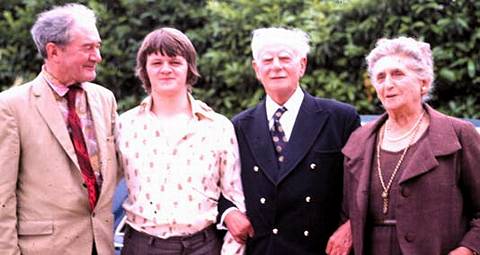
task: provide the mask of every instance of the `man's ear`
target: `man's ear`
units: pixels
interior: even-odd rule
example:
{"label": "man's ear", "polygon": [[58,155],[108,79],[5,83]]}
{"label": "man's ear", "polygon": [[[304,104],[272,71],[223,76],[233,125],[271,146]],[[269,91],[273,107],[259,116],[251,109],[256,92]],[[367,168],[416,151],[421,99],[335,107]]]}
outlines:
{"label": "man's ear", "polygon": [[252,61],[252,68],[254,69],[256,76],[256,77],[260,82],[261,80],[261,76],[259,72],[259,68],[254,58]]}
{"label": "man's ear", "polygon": [[302,57],[300,61],[301,68],[300,73],[300,77],[304,77],[303,76],[305,73],[307,65],[307,57]]}
{"label": "man's ear", "polygon": [[60,48],[55,44],[51,42],[49,42],[45,45],[45,49],[47,54],[47,59],[52,60],[54,60],[59,54]]}

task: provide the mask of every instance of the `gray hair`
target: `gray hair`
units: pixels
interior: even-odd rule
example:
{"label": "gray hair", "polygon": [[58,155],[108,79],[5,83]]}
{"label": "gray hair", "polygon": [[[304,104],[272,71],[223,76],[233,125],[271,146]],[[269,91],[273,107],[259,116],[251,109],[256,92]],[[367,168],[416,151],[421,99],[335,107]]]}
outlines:
{"label": "gray hair", "polygon": [[[378,60],[386,56],[397,55],[401,55],[409,57],[414,62],[408,67],[423,79],[428,79],[430,89],[428,94],[430,94],[433,89],[434,72],[432,52],[429,44],[409,37],[399,37],[391,39],[383,38],[378,40],[374,49],[370,52],[366,58],[368,69],[368,73],[372,78],[372,71],[374,66]],[[423,100],[429,99],[429,95],[426,95]]]}
{"label": "gray hair", "polygon": [[252,39],[251,46],[253,58],[257,59],[261,49],[269,45],[278,43],[286,45],[292,49],[298,52],[302,57],[306,57],[310,50],[309,43],[310,39],[307,33],[299,29],[291,29],[275,27],[271,27],[269,28],[263,28],[255,29],[252,33]]}
{"label": "gray hair", "polygon": [[93,11],[85,6],[80,4],[71,3],[61,6],[56,6],[50,10],[42,12],[38,15],[37,19],[30,32],[38,51],[45,60],[47,56],[45,45],[50,42],[60,45],[67,45],[70,41],[70,31],[74,23],[74,22],[96,24],[96,17]]}

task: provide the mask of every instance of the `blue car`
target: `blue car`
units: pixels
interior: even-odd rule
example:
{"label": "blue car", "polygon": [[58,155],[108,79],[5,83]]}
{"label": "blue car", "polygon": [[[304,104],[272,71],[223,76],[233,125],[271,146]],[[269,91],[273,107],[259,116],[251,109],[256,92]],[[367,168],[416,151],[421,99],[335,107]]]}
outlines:
{"label": "blue car", "polygon": [[127,198],[127,189],[126,184],[123,178],[119,183],[116,189],[112,204],[113,204],[112,209],[114,216],[114,246],[116,255],[120,255],[120,252],[123,246],[124,230],[126,218],[125,213],[122,206],[123,201]]}

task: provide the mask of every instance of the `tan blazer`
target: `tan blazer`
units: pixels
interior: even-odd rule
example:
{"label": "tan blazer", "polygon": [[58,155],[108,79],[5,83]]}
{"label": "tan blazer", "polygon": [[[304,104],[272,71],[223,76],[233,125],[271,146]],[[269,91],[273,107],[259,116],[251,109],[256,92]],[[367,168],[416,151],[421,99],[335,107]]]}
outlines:
{"label": "tan blazer", "polygon": [[[480,248],[480,136],[471,123],[447,116],[426,105],[426,110],[430,117],[430,125],[424,141],[418,147],[416,152],[409,161],[405,163],[405,168],[399,180],[400,185],[397,204],[394,208],[397,222],[396,229],[399,243],[403,254],[421,255],[425,254],[434,255],[446,254],[451,250],[459,246],[465,246],[478,252]],[[343,150],[345,157],[344,205],[351,221],[354,249],[356,255],[365,254],[363,243],[367,217],[370,177],[374,155],[376,135],[380,127],[385,121],[387,116],[383,115],[377,121],[370,123],[354,132]]]}
{"label": "tan blazer", "polygon": [[103,183],[95,210],[90,212],[86,188],[82,186],[83,181],[74,150],[65,122],[51,89],[40,75],[34,80],[25,84],[0,93],[0,254],[33,254],[38,255],[91,254],[94,239],[99,254],[113,254],[113,239],[111,203],[117,177],[117,166],[113,135],[113,130],[116,118],[116,104],[113,94],[108,90],[92,83],[84,83],[88,102],[93,118],[99,150],[100,171],[103,176]]}

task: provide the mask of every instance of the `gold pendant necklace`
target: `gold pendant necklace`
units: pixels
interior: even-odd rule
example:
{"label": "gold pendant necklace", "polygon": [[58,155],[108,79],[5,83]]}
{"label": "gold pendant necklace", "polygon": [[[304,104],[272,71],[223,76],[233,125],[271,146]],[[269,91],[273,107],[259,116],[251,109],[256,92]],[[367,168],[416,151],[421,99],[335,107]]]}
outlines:
{"label": "gold pendant necklace", "polygon": [[392,183],[402,163],[407,152],[414,140],[416,136],[422,121],[424,112],[423,112],[421,116],[422,118],[415,124],[414,128],[414,132],[407,146],[403,151],[398,162],[397,163],[392,174],[389,179],[386,186],[385,183],[380,163],[380,146],[383,139],[385,135],[385,126],[383,127],[383,131],[384,132],[380,131],[381,135],[380,139],[378,139],[376,155],[377,157],[377,171],[381,186],[383,190],[381,194],[381,198],[383,199],[383,211],[382,209],[383,214],[388,214],[389,199],[389,195]]}

